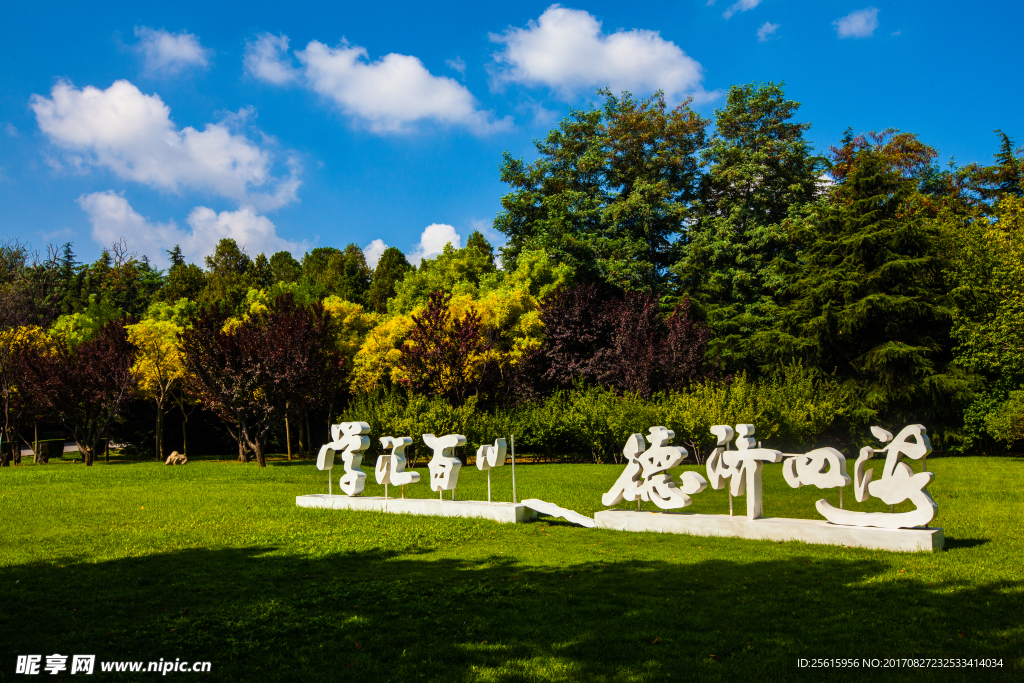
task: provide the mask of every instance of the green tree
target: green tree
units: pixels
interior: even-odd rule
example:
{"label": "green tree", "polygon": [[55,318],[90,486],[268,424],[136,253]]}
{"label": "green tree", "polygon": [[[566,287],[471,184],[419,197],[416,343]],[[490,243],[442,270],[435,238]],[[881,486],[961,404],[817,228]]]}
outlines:
{"label": "green tree", "polygon": [[979,167],[975,169],[974,185],[983,201],[997,201],[1008,196],[1019,197],[1024,196],[1024,159],[1020,158],[1023,150],[1016,147],[1013,140],[1001,129],[994,131],[1000,138],[1000,149],[995,155],[996,164],[986,167]]}
{"label": "green tree", "polygon": [[298,281],[302,274],[302,267],[300,263],[294,259],[290,253],[286,251],[281,251],[274,254],[270,259],[270,266],[272,273],[272,278],[273,282],[286,282],[290,283]]}
{"label": "green tree", "polygon": [[370,286],[367,295],[367,308],[380,313],[387,313],[387,301],[395,295],[396,285],[401,282],[412,268],[402,251],[394,247],[388,247],[381,255],[373,272]]}
{"label": "green tree", "polygon": [[216,306],[226,312],[234,311],[244,300],[249,286],[249,278],[252,261],[237,244],[234,239],[224,238],[219,241],[213,254],[206,257],[207,285],[200,298],[203,304]]}
{"label": "green tree", "polygon": [[635,99],[627,92],[617,97],[602,89],[605,101],[601,110],[574,111],[536,145],[540,158],[530,165],[505,154],[500,178],[513,189],[502,200],[503,211],[495,218],[495,227],[510,238],[502,251],[503,264],[513,270],[522,251],[543,249],[561,262],[568,264],[581,280],[600,281],[621,289],[647,289],[664,283],[673,262],[699,186],[700,170],[696,154],[705,144],[706,121],[690,109],[690,99],[669,110],[662,92],[645,99]]}
{"label": "green tree", "polygon": [[253,261],[249,278],[251,286],[262,288],[266,288],[276,283],[273,277],[273,272],[268,259],[262,251]]}
{"label": "green tree", "polygon": [[184,298],[196,301],[207,285],[207,276],[199,267],[192,263],[173,265],[169,270],[166,283],[159,293],[159,299],[166,302],[174,302]]}
{"label": "green tree", "polygon": [[180,245],[175,245],[172,250],[168,250],[167,253],[170,263],[170,269],[186,264]]}
{"label": "green tree", "polygon": [[1024,401],[1024,297],[1024,199],[1010,194],[997,201],[993,218],[945,222],[945,269],[953,284],[952,295],[956,303],[953,322],[954,351],[957,364],[982,378],[983,382],[966,411],[963,449],[976,448],[997,439],[1013,446],[1024,434],[1021,406]]}
{"label": "green tree", "polygon": [[341,254],[340,263],[336,269],[338,275],[334,289],[331,293],[345,300],[365,305],[367,292],[370,288],[372,273],[366,261],[363,251],[356,244],[350,243]]}
{"label": "green tree", "polygon": [[804,134],[811,124],[792,121],[800,105],[786,98],[781,84],[756,83],[730,88],[724,107],[715,112],[715,131],[702,157],[709,170],[704,178],[689,243],[673,269],[678,278],[680,297],[689,295],[713,328],[712,353],[721,358],[727,368],[741,368],[751,364],[748,339],[771,321],[768,317],[781,282],[771,262],[792,257],[782,225],[792,207],[814,200],[825,161],[815,155]]}
{"label": "green tree", "polygon": [[435,259],[424,259],[418,269],[408,272],[395,288],[395,295],[386,303],[390,313],[407,313],[418,307],[426,304],[431,294],[436,291],[447,291],[455,295],[468,294],[478,297],[482,285],[486,288],[493,288],[501,278],[496,268],[490,247],[480,234],[479,239],[471,237],[472,245],[458,250],[448,243]]}
{"label": "green tree", "polygon": [[756,339],[769,354],[797,360],[812,368],[835,376],[855,388],[860,403],[854,414],[857,420],[883,420],[895,424],[906,421],[951,426],[960,418],[956,410],[970,397],[972,379],[954,364],[950,351],[951,303],[943,277],[938,227],[914,213],[915,184],[890,166],[879,151],[867,147],[856,154],[853,165],[827,201],[817,202],[792,226],[797,266],[783,293],[790,299],[774,312],[777,322]]}

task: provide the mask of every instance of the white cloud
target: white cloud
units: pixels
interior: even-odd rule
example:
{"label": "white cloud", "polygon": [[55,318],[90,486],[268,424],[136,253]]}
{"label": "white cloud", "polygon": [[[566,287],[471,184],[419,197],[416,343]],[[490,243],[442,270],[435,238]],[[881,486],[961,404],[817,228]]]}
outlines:
{"label": "white cloud", "polygon": [[759,42],[767,42],[772,35],[780,28],[780,24],[774,24],[770,22],[766,22],[758,29],[757,34]]}
{"label": "white cloud", "polygon": [[717,93],[706,93],[702,88],[703,67],[675,44],[662,38],[658,32],[647,30],[620,30],[612,34],[602,33],[600,22],[588,12],[551,5],[536,22],[531,20],[526,28],[511,28],[501,34],[491,34],[492,41],[503,45],[503,50],[494,54],[495,66],[492,72],[494,84],[521,83],[530,86],[548,86],[567,100],[581,92],[605,86],[616,91],[650,92],[662,89],[670,99],[678,100],[690,93],[700,102],[715,97]]}
{"label": "white cloud", "polygon": [[851,37],[858,38],[870,37],[878,26],[877,16],[879,11],[876,7],[869,7],[851,13],[833,22],[840,39]]}
{"label": "white cloud", "polygon": [[760,4],[761,0],[738,0],[723,13],[724,18],[728,19],[736,13],[743,12],[753,9]]}
{"label": "white cloud", "polygon": [[467,88],[451,78],[432,75],[417,57],[391,53],[375,61],[370,62],[366,49],[343,42],[335,49],[315,40],[295,54],[304,65],[307,82],[314,91],[331,99],[347,114],[365,121],[371,129],[378,132],[407,130],[412,124],[425,120],[464,126],[480,134],[510,127],[511,121],[507,119],[495,121],[492,112],[479,110],[476,100]]}
{"label": "white cloud", "polygon": [[[416,123],[426,121],[466,127],[479,134],[511,128],[511,118],[495,120],[493,112],[479,109],[477,101],[466,87],[452,78],[434,75],[414,56],[390,53],[375,61],[370,60],[366,49],[343,41],[334,49],[316,40],[310,41],[304,49],[293,53],[302,65],[300,69],[291,62],[287,37],[262,34],[246,46],[245,61],[246,72],[258,79],[277,85],[299,82],[331,100],[347,115],[360,120],[377,132],[407,131]],[[465,64],[459,58],[447,61],[449,66],[464,74]]]}
{"label": "white cloud", "polygon": [[307,245],[285,240],[277,235],[275,225],[266,217],[258,214],[252,206],[244,206],[235,211],[222,211],[218,213],[210,208],[200,206],[193,209],[188,216],[187,221],[192,231],[186,243],[188,248],[183,245],[183,251],[197,259],[213,252],[221,238],[232,238],[250,254],[254,255],[262,252],[268,255],[281,251],[288,251],[295,255],[301,254]]}
{"label": "white cloud", "polygon": [[363,253],[367,263],[370,268],[376,268],[377,265],[382,254],[389,246],[380,239],[374,239],[371,243],[363,248]]}
{"label": "white cloud", "polygon": [[275,36],[268,33],[264,33],[257,36],[256,40],[247,43],[244,58],[244,65],[247,72],[256,78],[275,85],[282,85],[298,81],[301,72],[291,62],[288,52],[289,41],[288,37],[283,35]]}
{"label": "white cloud", "polygon": [[9,135],[14,137],[18,137],[18,129],[12,124],[8,123],[4,125],[4,131]]}
{"label": "white cloud", "polygon": [[155,75],[172,75],[192,67],[207,68],[212,51],[202,46],[197,36],[186,32],[171,33],[162,29],[158,30],[143,26],[134,28],[135,36],[141,39],[136,48],[143,56],[145,72]]}
{"label": "white cloud", "polygon": [[458,55],[455,59],[450,59],[446,60],[446,65],[459,73],[464,76],[466,69],[466,65],[465,61],[461,59]]}
{"label": "white cloud", "polygon": [[103,91],[90,85],[80,90],[63,80],[53,87],[50,98],[33,94],[31,104],[41,130],[51,141],[68,152],[68,162],[77,167],[97,166],[107,168],[121,178],[177,193],[186,188],[206,190],[267,211],[295,201],[301,169],[296,159],[288,160],[288,177],[276,177],[272,174],[273,156],[243,135],[231,132],[231,126],[245,121],[246,110],[222,123],[208,124],[200,131],[190,126],[179,130],[170,117],[170,110],[157,95],[146,95],[130,82],[120,79]]}
{"label": "white cloud", "polygon": [[457,249],[461,248],[461,238],[453,226],[446,224],[431,224],[423,230],[420,241],[409,255],[410,262],[417,264],[424,259],[434,258],[442,252],[446,244],[451,243],[453,247]]}
{"label": "white cloud", "polygon": [[187,222],[191,230],[182,230],[173,220],[167,223],[154,223],[134,210],[124,197],[111,191],[81,195],[77,201],[87,215],[92,225],[92,238],[100,244],[107,246],[123,238],[130,250],[140,255],[145,254],[157,265],[167,264],[166,251],[179,244],[186,257],[193,262],[201,263],[204,256],[212,254],[220,238],[232,238],[251,255],[262,252],[269,255],[282,250],[298,255],[304,251],[307,245],[284,240],[277,235],[274,224],[251,207],[243,207],[236,211],[225,211],[218,213],[207,207],[197,207],[188,215]]}

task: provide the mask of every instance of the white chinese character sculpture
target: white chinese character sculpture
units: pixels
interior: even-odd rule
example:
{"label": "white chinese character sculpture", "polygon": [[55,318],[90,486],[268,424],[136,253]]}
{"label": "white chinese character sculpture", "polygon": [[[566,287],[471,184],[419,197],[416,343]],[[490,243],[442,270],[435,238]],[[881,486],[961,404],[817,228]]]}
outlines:
{"label": "white chinese character sculpture", "polygon": [[820,489],[844,487],[850,483],[851,479],[847,473],[846,457],[835,448],[827,447],[813,450],[808,453],[790,456],[786,454],[786,459],[783,466],[783,477],[792,488],[799,488],[806,485],[813,485]]}
{"label": "white chinese character sculpture", "polygon": [[[762,517],[762,472],[764,462],[780,462],[783,458],[783,453],[771,449],[755,448],[757,442],[753,437],[755,430],[754,424],[738,424],[735,431],[727,425],[714,425],[710,430],[717,438],[716,446],[706,463],[707,471],[712,489],[721,489],[725,479],[730,479],[730,496],[738,496],[746,494],[747,512],[748,519],[756,519]],[[735,433],[737,450],[732,451],[726,450],[727,444]]]}
{"label": "white chinese character sculpture", "polygon": [[481,445],[477,451],[476,460],[476,465],[478,469],[482,471],[497,467],[504,466],[507,452],[507,446],[505,438],[498,438],[493,446],[488,444]]}
{"label": "white chinese character sculpture", "polygon": [[486,444],[480,446],[477,452],[476,459],[476,465],[479,470],[486,470],[488,475],[488,502],[491,502],[491,469],[495,467],[500,467],[505,465],[507,447],[505,438],[498,438],[493,446]]}
{"label": "white chinese character sculpture", "polygon": [[[934,518],[938,506],[925,489],[935,475],[931,472],[915,473],[908,463],[901,461],[904,456],[914,459],[921,459],[931,452],[931,446],[925,426],[919,425],[908,425],[894,439],[890,433],[879,427],[872,427],[871,431],[883,443],[891,441],[884,449],[862,448],[854,468],[854,487],[856,500],[863,503],[870,495],[879,498],[884,502],[893,505],[909,500],[915,504],[916,510],[900,513],[873,513],[852,511],[834,508],[825,500],[818,500],[815,507],[831,523],[844,525],[889,528],[903,528],[926,525]],[[866,463],[877,453],[887,453],[880,480],[873,481],[874,470],[865,470]]]}
{"label": "white chinese character sculpture", "polygon": [[378,484],[403,486],[407,484],[415,483],[420,480],[420,474],[416,472],[405,472],[406,460],[404,451],[412,442],[411,437],[398,437],[384,436],[379,439],[383,448],[392,448],[392,452],[378,457],[375,468],[375,476]]}
{"label": "white chinese character sculpture", "polygon": [[332,470],[335,454],[340,451],[345,471],[339,482],[343,492],[350,496],[358,495],[363,492],[366,475],[360,468],[362,457],[361,452],[369,446],[369,438],[364,435],[370,433],[370,426],[364,422],[349,422],[331,426],[333,441],[321,447],[317,460],[317,468],[321,470]]}
{"label": "white chinese character sculpture", "polygon": [[467,441],[466,436],[455,434],[438,437],[432,434],[423,434],[422,437],[425,444],[433,450],[433,456],[428,464],[430,475],[430,489],[439,492],[449,490],[453,491],[457,486],[459,471],[461,467],[461,461],[452,454],[454,448],[465,445]]}
{"label": "white chinese character sculpture", "polygon": [[634,434],[629,437],[623,451],[628,463],[611,489],[601,497],[604,506],[612,506],[623,500],[633,501],[640,500],[653,502],[662,509],[682,508],[692,503],[690,496],[698,493],[706,488],[707,482],[700,474],[685,471],[681,477],[683,485],[681,490],[665,471],[679,464],[687,455],[686,449],[667,445],[674,437],[674,432],[662,426],[650,427],[647,439],[651,445],[650,449],[644,450],[644,437],[640,434]]}

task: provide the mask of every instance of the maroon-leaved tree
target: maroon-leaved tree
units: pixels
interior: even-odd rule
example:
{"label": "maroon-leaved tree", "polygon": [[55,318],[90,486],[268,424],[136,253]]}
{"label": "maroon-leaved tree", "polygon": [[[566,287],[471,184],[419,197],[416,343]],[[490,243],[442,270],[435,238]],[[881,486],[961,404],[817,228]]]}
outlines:
{"label": "maroon-leaved tree", "polygon": [[334,344],[335,335],[330,317],[321,304],[301,305],[289,294],[276,297],[266,311],[225,328],[225,318],[213,310],[204,311],[180,336],[186,386],[207,407],[223,419],[232,435],[240,444],[240,457],[246,458],[246,451],[253,453],[260,467],[266,467],[264,448],[271,429],[283,419],[289,402],[319,403],[325,395],[337,392],[342,382],[344,358]]}
{"label": "maroon-leaved tree", "polygon": [[412,316],[415,326],[402,347],[398,365],[406,375],[405,383],[414,392],[430,396],[441,396],[460,405],[473,389],[479,369],[476,365],[481,357],[490,347],[483,337],[480,316],[472,308],[459,319],[452,320],[450,308],[451,293],[436,290],[430,296],[426,309],[419,315]]}
{"label": "maroon-leaved tree", "polygon": [[684,390],[690,382],[709,376],[711,369],[705,358],[710,333],[707,326],[693,318],[688,298],[663,319],[657,297],[650,293],[627,293],[619,298],[602,298],[593,284],[559,290],[550,296],[540,314],[545,326],[545,341],[542,348],[526,359],[523,367],[542,381],[520,381],[520,391],[542,394],[552,388],[569,388],[579,382],[599,384],[646,398],[659,390]]}
{"label": "maroon-leaved tree", "polygon": [[82,342],[73,348],[60,339],[51,346],[33,346],[21,359],[23,381],[22,388],[33,411],[51,416],[62,424],[75,441],[86,465],[92,465],[103,438],[120,409],[131,396],[135,385],[132,369],[137,348],[128,340],[124,320],[113,320],[104,325],[92,339]]}

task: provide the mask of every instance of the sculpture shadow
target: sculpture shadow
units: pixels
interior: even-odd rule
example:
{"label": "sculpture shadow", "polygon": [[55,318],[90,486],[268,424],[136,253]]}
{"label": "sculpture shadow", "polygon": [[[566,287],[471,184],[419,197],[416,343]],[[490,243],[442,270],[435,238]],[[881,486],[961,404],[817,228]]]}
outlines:
{"label": "sculpture shadow", "polygon": [[[797,667],[798,659],[818,657],[1001,657],[1003,668],[986,671],[986,680],[1010,680],[1021,675],[1024,586],[1014,582],[935,584],[893,574],[893,565],[865,555],[822,558],[793,545],[782,559],[752,552],[741,560],[687,558],[686,562],[615,560],[609,555],[562,565],[527,565],[504,556],[465,559],[371,551],[300,557],[267,547],[184,550],[98,562],[68,559],[0,568],[0,628],[4,632],[1,680],[14,680],[14,654],[97,654],[97,661],[178,659],[213,662],[209,681],[522,681],[809,680],[964,680],[963,669],[860,669],[837,672]],[[132,680],[128,674],[105,674],[104,680]]]}
{"label": "sculpture shadow", "polygon": [[973,548],[985,545],[991,542],[991,539],[981,538],[960,538],[952,537],[950,538],[945,538],[943,547],[944,551],[960,550]]}

